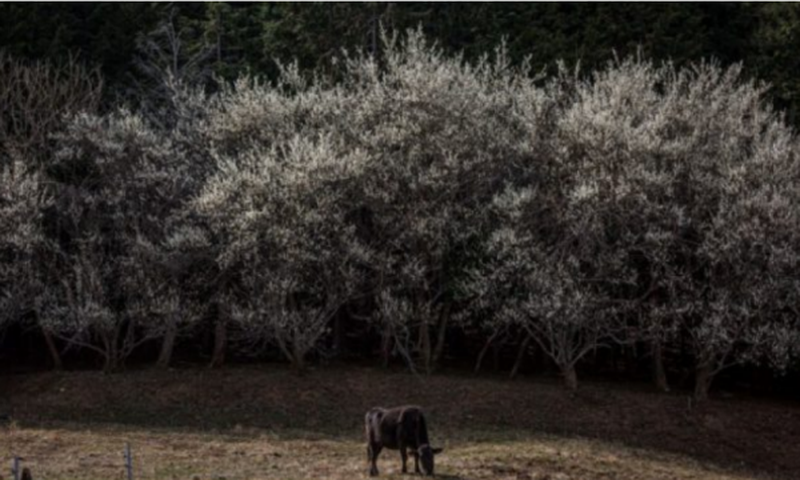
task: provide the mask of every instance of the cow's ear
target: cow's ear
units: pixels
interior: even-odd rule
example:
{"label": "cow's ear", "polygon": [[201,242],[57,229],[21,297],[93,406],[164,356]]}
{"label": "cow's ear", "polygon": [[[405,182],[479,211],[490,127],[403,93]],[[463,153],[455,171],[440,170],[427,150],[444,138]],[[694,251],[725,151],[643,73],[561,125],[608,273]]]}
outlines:
{"label": "cow's ear", "polygon": [[431,450],[434,455],[437,454],[441,453],[443,450],[443,448],[432,448]]}

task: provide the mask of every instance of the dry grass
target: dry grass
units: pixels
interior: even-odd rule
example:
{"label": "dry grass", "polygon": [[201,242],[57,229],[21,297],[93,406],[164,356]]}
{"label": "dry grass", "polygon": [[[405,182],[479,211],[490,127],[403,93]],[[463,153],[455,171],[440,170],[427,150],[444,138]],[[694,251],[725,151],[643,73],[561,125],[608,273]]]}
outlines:
{"label": "dry grass", "polygon": [[[97,429],[45,428],[11,428],[0,440],[2,452],[25,452],[27,465],[41,478],[54,480],[69,479],[93,480],[122,478],[122,449],[127,441],[134,445],[136,478],[157,479],[340,479],[367,478],[364,444],[353,440],[283,438],[278,434],[265,432],[213,433],[149,430],[118,426]],[[719,469],[686,458],[578,439],[564,439],[545,436],[516,441],[451,442],[437,464],[439,477],[454,479],[710,479],[737,479],[752,478],[742,474],[725,473]],[[384,478],[405,478],[399,473],[400,463],[398,453],[389,451],[382,454],[379,464]]]}
{"label": "dry grass", "polygon": [[[301,378],[281,369],[238,369],[218,371],[131,372],[110,377],[88,372],[10,376],[1,379],[0,391],[11,393],[0,399],[0,412],[11,411],[14,421],[0,432],[0,461],[22,454],[38,480],[81,479],[92,480],[123,479],[122,452],[126,442],[133,444],[137,479],[337,479],[366,478],[366,453],[362,438],[362,413],[370,406],[413,402],[427,407],[433,440],[447,449],[437,460],[437,474],[448,479],[693,479],[796,478],[798,406],[736,400],[717,401],[702,410],[685,411],[685,398],[587,385],[578,396],[569,397],[557,385],[442,375],[423,380],[407,375],[365,369],[323,370]],[[381,478],[402,478],[398,452],[384,451],[380,460]]]}

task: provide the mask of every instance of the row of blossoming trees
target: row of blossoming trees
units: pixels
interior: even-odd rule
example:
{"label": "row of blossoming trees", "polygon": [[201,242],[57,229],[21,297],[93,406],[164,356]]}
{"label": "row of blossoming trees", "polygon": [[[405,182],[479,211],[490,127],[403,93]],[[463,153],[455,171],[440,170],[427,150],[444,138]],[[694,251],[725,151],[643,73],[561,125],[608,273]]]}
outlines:
{"label": "row of blossoming trees", "polygon": [[[332,76],[305,76],[289,65],[276,84],[245,77],[210,94],[190,89],[177,78],[166,79],[170,99],[146,115],[123,109],[98,115],[94,98],[99,81],[86,71],[78,72],[84,80],[35,116],[21,84],[0,79],[8,97],[2,112],[5,148],[0,198],[0,278],[3,320],[41,329],[57,362],[61,348],[76,347],[96,352],[111,371],[142,344],[160,344],[159,366],[168,366],[179,336],[211,318],[216,338],[214,361],[220,363],[226,349],[274,349],[300,370],[330,332],[333,319],[347,317],[371,326],[385,362],[394,353],[414,369],[430,372],[442,358],[452,331],[479,331],[489,340],[507,331],[540,348],[560,370],[568,387],[577,387],[576,364],[600,347],[633,343],[650,346],[660,387],[667,389],[662,353],[680,343],[694,361],[697,398],[705,398],[714,375],[731,364],[766,361],[778,371],[791,363],[798,344],[800,221],[800,150],[793,132],[763,99],[764,86],[740,78],[739,69],[704,63],[683,70],[631,57],[590,74],[560,66],[556,75],[539,79],[523,66],[510,66],[502,48],[473,65],[442,53],[412,31],[402,38],[388,38],[379,58],[342,54]],[[6,71],[27,69],[55,85],[64,81],[64,72],[2,60]],[[38,125],[47,118],[50,136],[30,140],[32,129],[18,124]]]}

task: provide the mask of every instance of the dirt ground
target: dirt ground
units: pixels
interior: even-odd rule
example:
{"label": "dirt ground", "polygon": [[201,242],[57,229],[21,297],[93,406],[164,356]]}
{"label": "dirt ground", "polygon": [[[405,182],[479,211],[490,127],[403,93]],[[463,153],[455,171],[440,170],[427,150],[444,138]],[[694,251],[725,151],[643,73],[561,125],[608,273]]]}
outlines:
{"label": "dirt ground", "polygon": [[[0,472],[4,475],[13,455],[23,456],[37,479],[123,479],[123,447],[131,443],[137,479],[236,479],[367,478],[366,450],[363,441],[363,414],[374,405],[420,404],[426,410],[433,443],[446,449],[436,462],[440,479],[701,479],[800,478],[800,405],[739,398],[716,399],[700,407],[691,407],[685,394],[664,395],[615,385],[585,383],[576,395],[567,394],[558,384],[529,377],[516,380],[459,374],[441,374],[427,377],[367,368],[322,368],[300,377],[279,366],[214,370],[131,371],[115,375],[83,372],[0,375],[0,412],[11,415],[0,431]],[[401,478],[398,452],[384,451],[379,462],[382,477]]]}

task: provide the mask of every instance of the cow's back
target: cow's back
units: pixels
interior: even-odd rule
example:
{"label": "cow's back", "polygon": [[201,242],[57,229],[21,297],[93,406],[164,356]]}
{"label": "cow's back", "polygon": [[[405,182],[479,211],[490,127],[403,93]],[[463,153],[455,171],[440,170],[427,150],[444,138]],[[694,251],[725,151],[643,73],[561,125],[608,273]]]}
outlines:
{"label": "cow's back", "polygon": [[400,444],[413,448],[428,443],[427,431],[423,414],[420,408],[415,406],[406,406],[389,409],[373,408],[367,413],[365,419],[368,442],[377,443],[388,449],[398,449]]}

